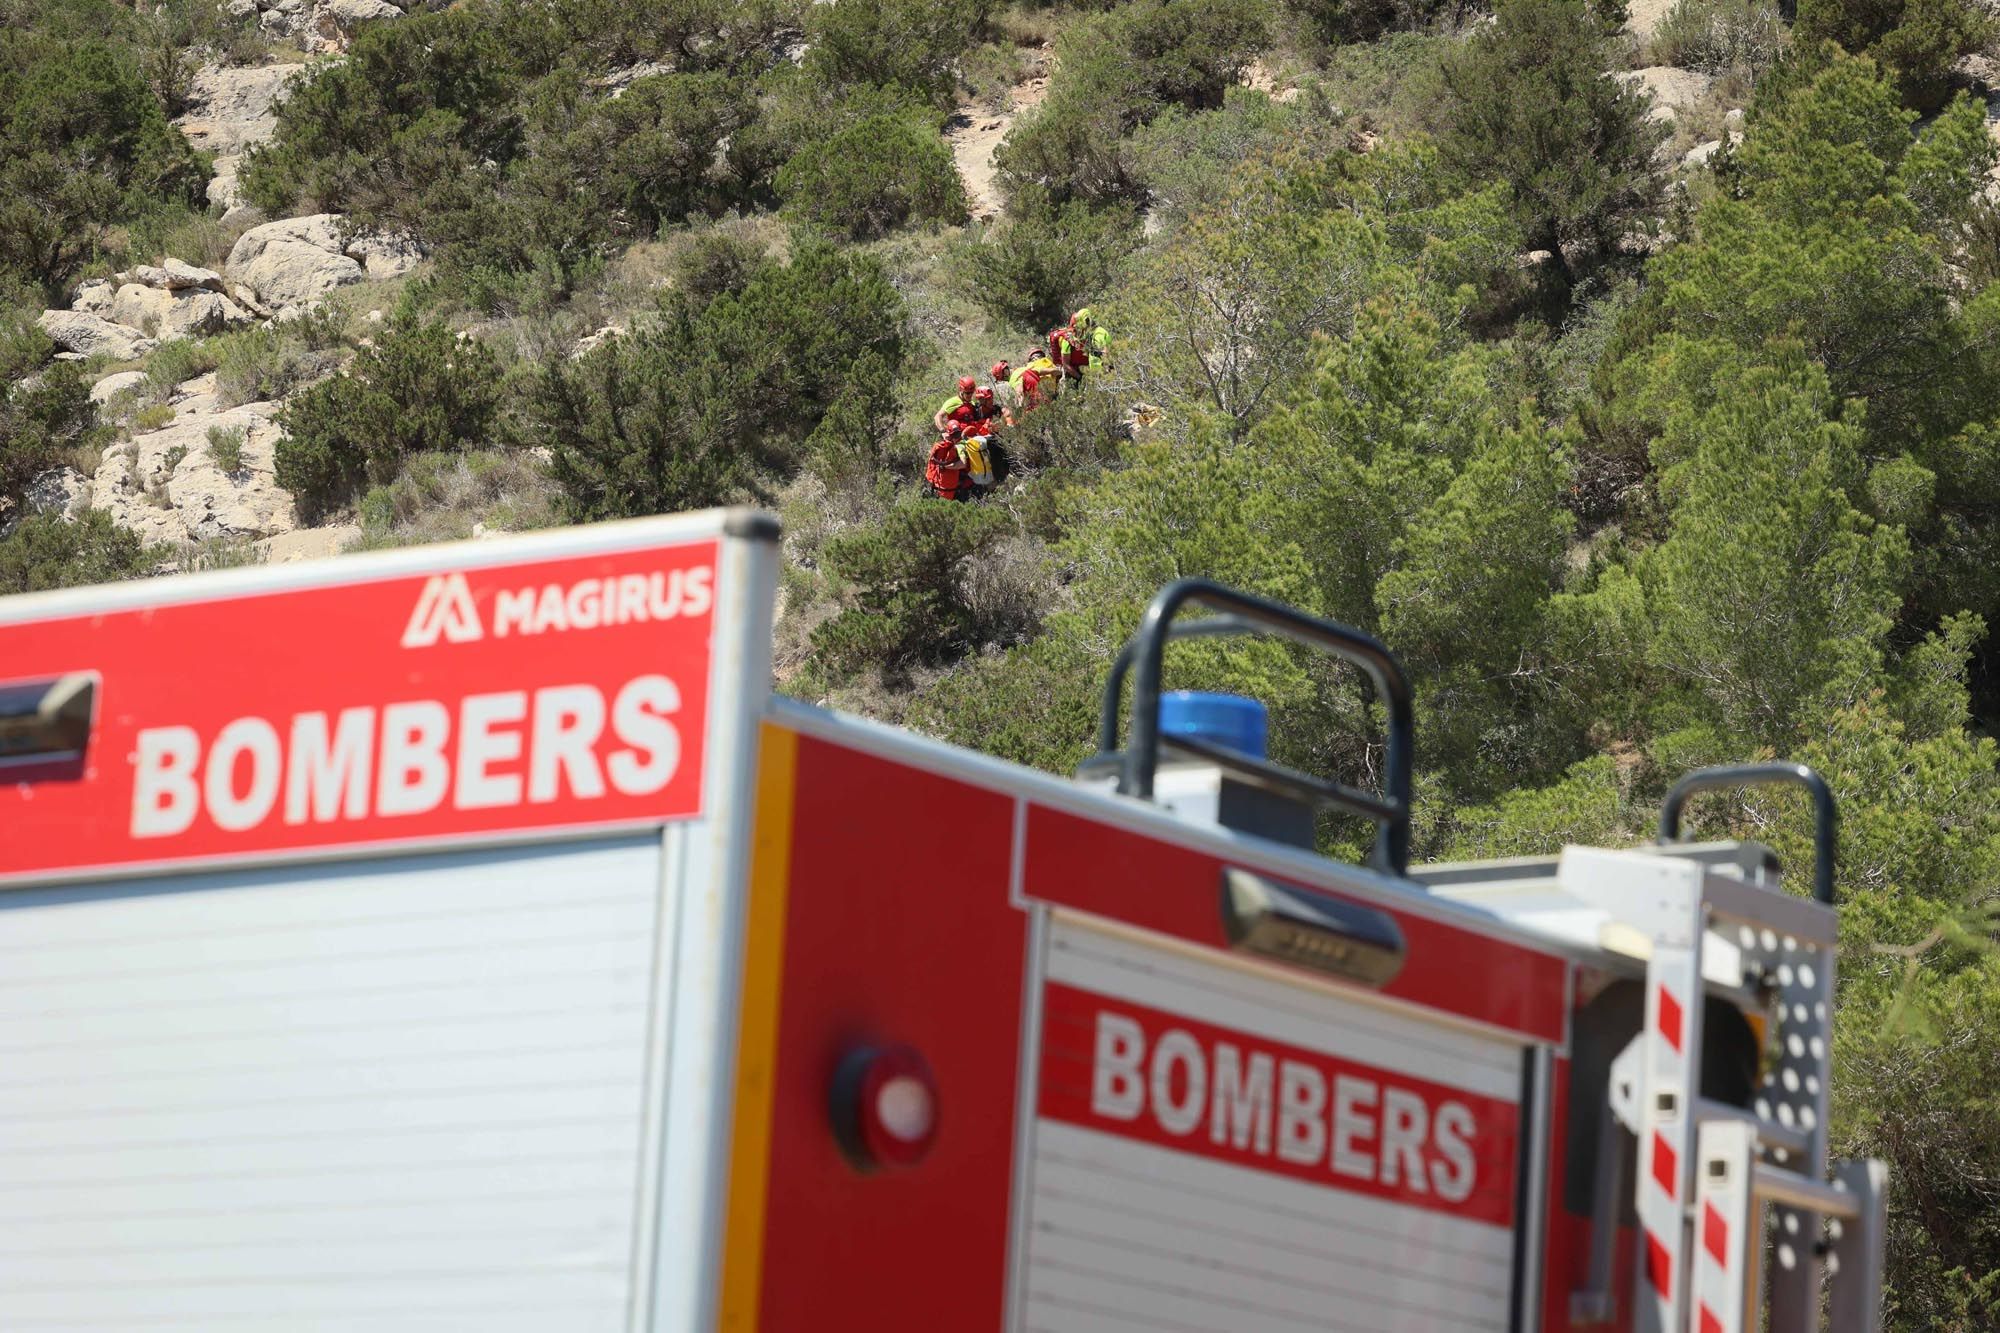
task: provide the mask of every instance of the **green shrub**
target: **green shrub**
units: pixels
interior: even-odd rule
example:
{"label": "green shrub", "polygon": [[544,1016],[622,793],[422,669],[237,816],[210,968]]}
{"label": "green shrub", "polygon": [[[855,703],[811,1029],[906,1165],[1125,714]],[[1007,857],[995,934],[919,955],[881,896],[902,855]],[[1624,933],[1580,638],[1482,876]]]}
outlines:
{"label": "green shrub", "polygon": [[242,452],[246,439],[246,429],[241,426],[227,427],[211,426],[205,434],[209,456],[223,472],[234,474],[242,468]]}
{"label": "green shrub", "polygon": [[1135,211],[1125,204],[1098,209],[1077,200],[1056,208],[1042,189],[1028,186],[1015,197],[1008,219],[990,228],[978,240],[968,239],[953,248],[949,271],[965,295],[997,322],[1044,331],[1106,289],[1115,266],[1141,242]]}
{"label": "green shrub", "polygon": [[134,434],[146,433],[163,427],[175,420],[176,410],[168,404],[160,403],[143,408],[133,415],[131,427]]}
{"label": "green shrub", "polygon": [[967,599],[967,562],[991,558],[994,545],[1014,528],[1004,509],[986,504],[961,504],[911,497],[896,505],[879,523],[841,534],[827,543],[822,557],[828,570],[847,588],[847,607],[813,631],[811,641],[817,663],[834,680],[879,666],[894,674],[961,654],[984,641],[987,629]]}
{"label": "green shrub", "polygon": [[1069,30],[1059,42],[1059,63],[1046,101],[1016,124],[995,155],[1001,181],[1011,200],[1029,186],[1041,185],[1057,205],[1078,197],[1102,204],[1122,199],[1138,202],[1144,193],[1121,146],[1122,139],[1172,105],[1198,111],[1222,106],[1228,89],[1238,84],[1254,55],[1270,43],[1271,13],[1266,0],[1136,0]]}
{"label": "green shrub", "polygon": [[104,229],[119,215],[120,193],[116,180],[103,171],[73,169],[49,152],[32,152],[0,159],[0,277],[20,277],[39,285],[45,301],[58,303],[66,288],[104,244]]}
{"label": "green shrub", "polygon": [[22,379],[47,362],[55,349],[53,343],[35,322],[42,305],[41,301],[32,299],[26,290],[9,291],[0,285],[0,385]]}
{"label": "green shrub", "polygon": [[544,464],[521,450],[496,450],[413,454],[396,480],[370,489],[360,502],[358,517],[363,531],[361,547],[373,549],[464,539],[474,535],[475,524],[497,531],[523,531],[551,526],[564,521],[563,494]]}
{"label": "green shrub", "polygon": [[786,472],[799,465],[797,447],[817,431],[833,405],[844,398],[873,402],[884,399],[906,352],[904,304],[879,261],[807,234],[795,237],[790,263],[764,262],[740,291],[719,296],[704,309],[689,333],[696,355],[681,354],[690,379],[700,384],[705,406],[742,449],[775,469]]}
{"label": "green shrub", "polygon": [[1010,466],[1017,471],[1055,470],[1072,477],[1092,475],[1114,462],[1127,436],[1123,410],[1118,395],[1087,384],[1081,388],[1069,386],[1050,403],[1020,417],[1017,426],[1002,436]]}
{"label": "green shrub", "polygon": [[1612,37],[1607,25],[1580,0],[1501,0],[1497,18],[1444,60],[1441,77],[1450,99],[1447,128],[1438,144],[1445,163],[1473,180],[1500,179],[1508,185],[1528,247],[1551,251],[1556,266],[1570,279],[1565,244],[1608,253],[1628,221],[1651,207],[1660,187],[1650,158],[1663,133],[1647,116],[1645,98],[1602,73],[1611,62]]}
{"label": "green shrub", "polygon": [[1995,20],[1978,5],[1956,0],[1798,0],[1794,37],[1803,46],[1830,41],[1850,52],[1872,56],[1893,78],[1908,105],[1928,111],[1946,102],[1954,85],[1953,67],[1961,57],[1978,52],[1996,36]]}
{"label": "green shrub", "polygon": [[673,290],[699,306],[705,306],[720,294],[742,291],[765,258],[763,249],[755,243],[712,229],[692,236],[673,258],[669,282]]}
{"label": "green shrub", "polygon": [[414,14],[403,22],[367,26],[355,39],[345,59],[316,72],[279,105],[275,135],[246,159],[239,177],[245,198],[274,217],[291,215],[300,204],[356,213],[372,220],[407,220],[417,214],[429,190],[456,188],[464,176],[478,177],[488,161],[504,168],[518,149],[522,127],[512,101],[516,84],[513,59],[483,16],[465,9]]}
{"label": "green shrub", "polygon": [[768,472],[789,476],[811,454],[851,447],[855,431],[871,429],[903,359],[905,339],[903,304],[878,261],[805,233],[795,238],[790,263],[761,260],[740,287],[704,301],[671,292],[656,323],[629,337],[616,339],[577,362],[545,366],[522,410],[520,441],[555,449],[554,473],[568,491],[573,515],[589,519],[658,512],[716,500]]}
{"label": "green shrub", "polygon": [[116,525],[104,511],[84,510],[74,522],[54,514],[28,516],[0,540],[0,594],[40,591],[121,580],[148,574],[166,557],[163,549],[145,546],[135,534]]}
{"label": "green shrub", "polygon": [[0,384],[0,499],[14,499],[41,473],[67,460],[68,456],[101,443],[108,434],[98,423],[95,404],[89,399],[89,385],[73,363],[55,363],[32,388],[19,384]]}
{"label": "green shrub", "polygon": [[959,62],[958,76],[960,84],[976,102],[991,110],[1005,110],[1015,86],[1020,83],[1028,68],[1019,46],[1010,40],[983,43],[966,52]]}
{"label": "green shrub", "polygon": [[1359,123],[1387,134],[1434,133],[1441,125],[1440,109],[1447,100],[1439,78],[1441,61],[1458,47],[1460,39],[1449,35],[1428,33],[1393,33],[1374,43],[1343,46],[1330,53],[1318,87],[1325,100]]}
{"label": "green shrub", "polygon": [[146,201],[181,200],[196,206],[204,199],[207,176],[203,162],[168,121],[132,58],[103,42],[36,43],[24,71],[4,89],[6,100],[0,107],[0,131],[8,155],[41,148],[56,151],[68,161],[86,163],[110,173],[119,187]]}
{"label": "green shrub", "polygon": [[949,105],[958,60],[983,28],[994,0],[836,0],[813,7],[809,21],[810,50],[806,66],[819,83],[838,92],[863,84],[906,89],[942,107]]}
{"label": "green shrub", "polygon": [[524,409],[533,438],[553,449],[553,475],[565,491],[569,516],[581,521],[709,507],[730,498],[744,478],[744,456],[732,445],[727,424],[716,416],[717,402],[707,401],[685,375],[692,322],[684,317],[663,328],[612,341],[574,364],[552,359]]}
{"label": "green shrub", "polygon": [[600,270],[606,257],[621,241],[648,239],[691,216],[710,216],[747,201],[750,188],[716,145],[748,138],[760,111],[752,81],[725,73],[679,73],[638,79],[615,98],[589,96],[570,70],[544,78],[528,92],[522,144],[510,161],[478,172],[462,161],[462,148],[440,137],[442,126],[412,128],[410,140],[432,135],[423,174],[441,181],[404,210],[403,221],[420,232],[438,256],[444,280],[466,303],[484,311],[543,310],[566,298]]}
{"label": "green shrub", "polygon": [[966,199],[950,149],[930,126],[908,115],[881,115],[868,118],[800,151],[777,175],[777,192],[793,213],[853,241],[872,239],[910,221],[962,222],[966,215]]}
{"label": "green shrub", "polygon": [[208,172],[205,162],[169,124],[142,71],[143,23],[115,5],[44,5],[0,21],[0,285],[21,278],[40,286],[45,301],[56,304],[70,281],[116,238],[112,227],[155,212],[175,212],[202,206]]}
{"label": "green shrub", "polygon": [[1146,190],[1149,226],[1154,229],[1167,229],[1202,211],[1223,205],[1249,163],[1283,159],[1314,164],[1346,156],[1351,132],[1341,110],[1310,84],[1289,102],[1279,103],[1263,92],[1248,88],[1230,88],[1220,109],[1193,112],[1172,106],[1132,136],[1126,152],[1131,171]]}
{"label": "green shrub", "polygon": [[309,324],[308,320],[277,328],[256,328],[214,340],[217,347],[216,382],[220,401],[227,406],[282,398],[321,369],[321,360],[293,341],[300,325]]}
{"label": "green shrub", "polygon": [[1453,18],[1466,18],[1471,7],[1445,0],[1286,0],[1286,8],[1303,22],[1308,33],[1329,48],[1377,41],[1388,33],[1420,31],[1431,27],[1450,10]]}
{"label": "green shrub", "polygon": [[552,148],[566,159],[570,173],[581,181],[604,181],[611,192],[607,202],[644,239],[692,214],[715,214],[742,200],[739,184],[717,160],[716,145],[733,139],[755,120],[759,110],[751,81],[721,73],[666,75],[638,80],[616,99],[599,103],[580,132]]}
{"label": "green shrub", "polygon": [[147,357],[146,367],[148,393],[157,401],[163,401],[173,393],[177,386],[217,368],[221,355],[217,340],[183,338],[162,343]]}
{"label": "green shrub", "polygon": [[347,373],[324,382],[293,398],[279,418],[288,434],[276,447],[276,480],[294,494],[302,519],[312,522],[356,499],[365,484],[391,481],[408,455],[427,450],[450,450],[486,443],[498,405],[497,369],[490,353],[478,342],[459,339],[447,325],[400,315],[390,323],[377,346],[361,350]]}

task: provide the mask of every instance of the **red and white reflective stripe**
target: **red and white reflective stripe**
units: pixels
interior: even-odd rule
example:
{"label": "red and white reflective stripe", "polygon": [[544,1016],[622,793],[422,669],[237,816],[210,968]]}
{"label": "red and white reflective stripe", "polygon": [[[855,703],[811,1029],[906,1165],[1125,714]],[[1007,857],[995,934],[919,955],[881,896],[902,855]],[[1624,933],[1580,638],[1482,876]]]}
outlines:
{"label": "red and white reflective stripe", "polygon": [[1746,1296],[1753,1287],[1747,1272],[1759,1238],[1751,1216],[1750,1178],[1755,1144],[1753,1126],[1742,1121],[1714,1121],[1701,1125],[1698,1134],[1698,1166],[1694,1214],[1696,1247],[1693,1259],[1692,1333],[1744,1333],[1751,1327]]}
{"label": "red and white reflective stripe", "polygon": [[1637,1212],[1644,1235],[1637,1307],[1639,1328],[1646,1333],[1678,1333],[1683,1325],[1681,1296],[1688,1288],[1685,1271],[1687,1177],[1693,1140],[1688,1072],[1695,1044],[1690,1003],[1701,995],[1698,952],[1657,941],[1648,969],[1645,1054],[1646,1078],[1641,1113],[1641,1167],[1637,1184]]}

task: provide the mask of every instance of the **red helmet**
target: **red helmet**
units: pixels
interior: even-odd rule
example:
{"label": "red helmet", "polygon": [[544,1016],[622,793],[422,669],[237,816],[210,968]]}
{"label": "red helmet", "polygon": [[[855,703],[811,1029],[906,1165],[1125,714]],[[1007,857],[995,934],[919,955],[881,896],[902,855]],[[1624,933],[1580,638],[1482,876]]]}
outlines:
{"label": "red helmet", "polygon": [[975,399],[980,402],[991,402],[994,398],[994,389],[990,386],[980,386],[975,392]]}
{"label": "red helmet", "polygon": [[954,419],[947,421],[945,428],[945,438],[949,440],[959,439],[963,434],[964,427],[962,423]]}
{"label": "red helmet", "polygon": [[996,381],[1007,379],[1011,371],[1010,363],[1004,359],[996,362],[991,368],[990,375]]}
{"label": "red helmet", "polygon": [[957,386],[961,395],[969,395],[975,389],[976,381],[970,374],[959,378]]}

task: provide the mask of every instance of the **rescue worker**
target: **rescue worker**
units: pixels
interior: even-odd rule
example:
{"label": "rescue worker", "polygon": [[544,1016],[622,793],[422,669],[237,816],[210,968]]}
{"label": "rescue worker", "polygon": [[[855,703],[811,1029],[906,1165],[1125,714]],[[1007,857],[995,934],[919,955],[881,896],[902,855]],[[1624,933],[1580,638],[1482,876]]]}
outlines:
{"label": "rescue worker", "polygon": [[992,385],[1001,404],[1009,413],[1008,424],[1013,425],[1012,411],[1019,406],[1019,400],[1012,382],[1013,373],[1011,365],[1007,360],[1003,359],[993,364],[989,372]]}
{"label": "rescue worker", "polygon": [[942,437],[932,446],[928,456],[925,472],[927,494],[947,500],[962,501],[969,499],[972,491],[960,443],[963,437],[963,427],[958,421],[949,421],[941,429]]}
{"label": "rescue worker", "polygon": [[[1066,380],[1080,380],[1089,361],[1089,349],[1086,335],[1072,324],[1053,329],[1047,336],[1048,354]],[[1078,314],[1087,317],[1090,313],[1086,310]]]}
{"label": "rescue worker", "polygon": [[1089,333],[1089,343],[1088,366],[1093,375],[1099,372],[1108,361],[1108,350],[1111,338],[1108,330],[1102,324],[1094,324]]}
{"label": "rescue worker", "polygon": [[1057,366],[1040,347],[1029,347],[1027,360],[1021,369],[1015,372],[1011,382],[1023,413],[1043,405],[1054,394],[1059,378]]}
{"label": "rescue worker", "polygon": [[977,418],[974,403],[976,384],[974,376],[961,376],[957,382],[957,392],[953,397],[947,398],[934,415],[934,425],[941,434],[945,431],[947,423],[953,420],[966,425]]}
{"label": "rescue worker", "polygon": [[965,425],[968,433],[991,434],[996,421],[1010,428],[1015,425],[1014,417],[1006,407],[998,402],[994,388],[988,385],[981,385],[975,390],[974,403],[974,419]]}

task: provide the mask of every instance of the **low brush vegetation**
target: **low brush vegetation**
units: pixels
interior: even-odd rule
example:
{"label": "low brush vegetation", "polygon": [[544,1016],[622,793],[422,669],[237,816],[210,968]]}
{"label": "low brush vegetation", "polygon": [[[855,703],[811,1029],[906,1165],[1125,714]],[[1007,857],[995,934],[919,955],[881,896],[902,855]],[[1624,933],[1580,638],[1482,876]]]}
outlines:
{"label": "low brush vegetation", "polygon": [[[372,547],[751,501],[788,517],[780,687],[1059,773],[1090,752],[1104,668],[1162,582],[1206,575],[1379,634],[1411,669],[1419,702],[1418,857],[1502,856],[1646,838],[1666,785],[1692,765],[1782,756],[1820,768],[1840,796],[1843,926],[1834,1148],[1892,1163],[1888,1326],[1901,1332],[2000,1328],[2000,1136],[1989,1089],[2000,1074],[2000,960],[1991,923],[2000,886],[2000,578],[2000,217],[1986,191],[1997,153],[1963,58],[1992,53],[1993,23],[1966,0],[1800,0],[1795,23],[1763,0],[1679,0],[1643,42],[1621,34],[1621,6],[1584,0],[1112,0],[1003,8],[978,0],[467,0],[366,27],[278,108],[276,134],[243,163],[241,185],[271,217],[326,210],[415,237],[431,262],[374,302],[153,350],[133,431],[171,418],[175,388],[211,371],[224,404],[284,400],[275,468],[306,519],[354,519]],[[108,0],[0,0],[0,580],[15,591],[153,572],[167,561],[93,511],[76,523],[26,510],[38,477],[90,461],[112,436],[87,391],[99,366],[55,360],[34,319],[89,279],[181,244],[212,261],[230,236],[202,202],[208,166],[170,128],[190,52],[250,51],[257,38],[197,0],[169,0],[159,21]],[[1361,787],[1379,777],[1378,714],[1358,681],[1282,644],[1192,640],[1172,650],[1171,684],[1251,693],[1273,705],[1275,759]],[[1019,369],[1084,305],[1110,334],[1088,379],[995,434],[1000,481],[973,504],[920,494],[932,415],[960,375]],[[1698,833],[1767,840],[1797,869],[1810,859],[1807,810],[1788,795],[1733,793],[1695,806]],[[1625,66],[1650,60],[1715,76],[1670,133]],[[963,179],[945,130],[996,137],[991,186]],[[1675,151],[1731,132],[1701,173],[1680,175]],[[1329,820],[1322,849],[1356,856],[1367,831]],[[217,466],[240,466],[242,439],[209,439]]]}

